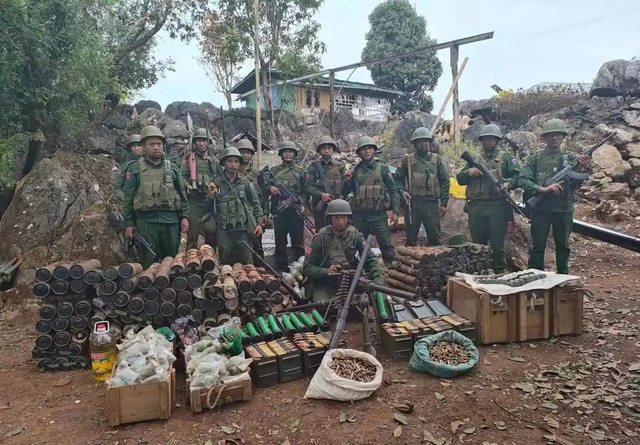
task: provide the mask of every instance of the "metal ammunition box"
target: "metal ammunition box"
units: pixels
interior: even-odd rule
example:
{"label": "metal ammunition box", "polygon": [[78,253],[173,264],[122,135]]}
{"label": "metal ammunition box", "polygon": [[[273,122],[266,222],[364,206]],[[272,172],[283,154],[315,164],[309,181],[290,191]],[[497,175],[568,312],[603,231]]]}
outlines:
{"label": "metal ammunition box", "polygon": [[477,331],[474,323],[459,315],[454,313],[446,315],[439,317],[452,325],[455,330],[459,332],[466,337],[473,341],[475,345],[477,338]]}
{"label": "metal ammunition box", "polygon": [[413,348],[413,334],[401,323],[382,323],[380,333],[381,346],[384,353],[394,360],[408,360],[412,354]]}
{"label": "metal ammunition box", "polygon": [[258,387],[264,387],[277,384],[279,380],[278,369],[278,356],[264,341],[253,345],[247,346],[244,351],[254,360],[250,365],[251,369],[251,377],[254,383]]}
{"label": "metal ammunition box", "polygon": [[313,375],[319,367],[326,352],[329,342],[325,337],[311,333],[298,333],[293,336],[293,341],[302,353],[303,374],[305,377],[309,377]]}
{"label": "metal ammunition box", "polygon": [[303,370],[302,353],[300,349],[298,349],[294,343],[287,339],[279,339],[266,343],[277,355],[279,381],[282,383],[302,378],[303,376]]}

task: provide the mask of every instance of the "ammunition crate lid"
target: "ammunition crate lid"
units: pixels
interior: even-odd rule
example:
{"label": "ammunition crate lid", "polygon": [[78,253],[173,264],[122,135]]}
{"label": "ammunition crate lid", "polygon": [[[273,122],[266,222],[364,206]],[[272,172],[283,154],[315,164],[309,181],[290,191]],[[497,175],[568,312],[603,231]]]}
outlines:
{"label": "ammunition crate lid", "polygon": [[455,313],[451,313],[453,314],[444,315],[440,317],[442,319],[446,321],[455,327],[463,327],[472,326],[473,324],[472,322],[461,316]]}
{"label": "ammunition crate lid", "polygon": [[435,317],[421,320],[427,327],[429,329],[436,333],[448,330],[454,329],[454,326],[442,317]]}
{"label": "ammunition crate lid", "polygon": [[306,351],[317,349],[326,349],[329,344],[329,340],[325,337],[319,334],[309,333],[298,333],[293,336],[293,341],[301,350]]}
{"label": "ammunition crate lid", "polygon": [[292,353],[299,353],[300,351],[293,342],[287,339],[279,339],[268,342],[267,341],[267,345],[276,355],[281,356],[286,355]]}
{"label": "ammunition crate lid", "polygon": [[393,337],[406,336],[411,336],[411,331],[402,323],[382,323],[382,327],[386,333]]}
{"label": "ammunition crate lid", "polygon": [[247,346],[245,349],[254,361],[258,362],[264,359],[275,358],[278,356],[269,346],[266,342],[262,342],[253,345]]}

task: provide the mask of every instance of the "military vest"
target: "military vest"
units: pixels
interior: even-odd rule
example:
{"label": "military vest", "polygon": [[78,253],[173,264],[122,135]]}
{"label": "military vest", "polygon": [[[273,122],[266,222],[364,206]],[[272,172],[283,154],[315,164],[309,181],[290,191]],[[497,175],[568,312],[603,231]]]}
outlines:
{"label": "military vest", "polygon": [[[469,183],[466,188],[466,196],[467,200],[487,200],[500,198],[500,193],[497,191],[495,186],[488,177],[484,176],[479,177],[469,177]],[[502,165],[505,152],[499,151],[489,159],[484,158],[484,163],[485,165],[495,177],[502,181]]]}
{"label": "military vest", "polygon": [[282,164],[276,168],[271,170],[277,180],[283,184],[288,190],[295,194],[300,194],[301,190],[301,184],[300,186],[301,178],[303,173],[301,169],[294,165],[289,166],[285,166]]}
{"label": "military vest", "polygon": [[134,210],[170,210],[177,211],[181,210],[181,204],[180,197],[174,186],[174,174],[170,160],[165,160],[163,168],[150,168],[142,157],[138,161],[140,169],[139,180],[139,184],[135,194],[133,204]]}
{"label": "military vest", "polygon": [[196,165],[197,182],[204,187],[216,177],[216,172],[215,168],[212,163],[213,161],[211,157],[204,159],[196,155],[195,157]]}
{"label": "military vest", "polygon": [[422,199],[430,199],[435,200],[440,198],[440,186],[437,175],[438,161],[438,155],[431,153],[427,153],[425,157],[418,156],[414,153],[407,155],[407,163],[411,165],[411,178],[409,179],[411,183],[410,193],[413,198]]}
{"label": "military vest", "polygon": [[[323,165],[321,160],[313,161],[313,168],[316,174],[317,186],[322,190],[336,197],[340,195],[343,183],[340,171],[340,165],[332,161],[327,168]],[[322,171],[324,178],[317,173]],[[325,188],[325,181],[327,185]]]}
{"label": "military vest", "polygon": [[349,249],[353,250],[352,254],[355,256],[356,242],[358,231],[354,226],[348,226],[343,238],[338,239],[333,236],[332,228],[328,226],[320,230],[319,236],[322,236],[323,262],[321,266],[322,267],[328,266],[334,264],[342,264],[349,261],[347,251]]}
{"label": "military vest", "polygon": [[[569,164],[569,158],[567,154],[560,150],[555,151],[545,150],[538,154],[534,171],[534,179],[535,183],[541,186],[545,186],[548,180],[554,176],[563,168]],[[560,201],[573,202],[573,192],[570,186],[570,181],[567,179],[563,185],[563,191],[558,194],[548,194],[548,198],[553,201]]]}
{"label": "military vest", "polygon": [[378,205],[380,199],[382,202],[379,210],[385,210],[389,208],[391,204],[390,194],[382,179],[383,164],[377,161],[372,169],[361,162],[356,166],[353,180],[355,181],[354,197],[352,203],[353,210],[374,210]]}
{"label": "military vest", "polygon": [[239,176],[233,184],[225,178],[219,177],[214,181],[219,188],[219,192],[216,198],[218,208],[216,222],[218,227],[231,229],[246,230],[253,217],[247,212],[251,212],[247,197],[247,180]]}

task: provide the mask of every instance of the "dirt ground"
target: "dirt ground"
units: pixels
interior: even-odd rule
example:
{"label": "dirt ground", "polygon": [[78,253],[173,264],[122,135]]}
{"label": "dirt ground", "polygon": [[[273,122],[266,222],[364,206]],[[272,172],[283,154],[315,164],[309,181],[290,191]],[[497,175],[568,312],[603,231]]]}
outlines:
{"label": "dirt ground", "polygon": [[[170,420],[145,422],[117,428],[110,428],[106,421],[104,385],[94,381],[90,371],[40,374],[29,356],[35,335],[32,312],[7,307],[0,316],[0,444],[195,444],[199,445],[238,444],[458,444],[530,444],[557,443],[562,445],[599,443],[640,444],[640,343],[638,326],[640,293],[640,255],[576,236],[571,271],[586,278],[586,287],[594,293],[585,304],[584,334],[579,337],[565,337],[542,341],[480,347],[480,362],[472,374],[453,380],[445,380],[410,371],[406,362],[391,362],[379,353],[385,371],[383,386],[368,399],[353,404],[303,399],[309,379],[300,380],[264,389],[254,388],[253,401],[225,406],[218,410],[192,414],[186,404],[184,375],[179,374],[176,407]],[[407,400],[415,404],[414,412],[406,415],[407,425],[401,425],[394,417],[398,412],[391,404]],[[351,347],[360,347],[359,326],[349,324],[347,337]],[[620,229],[638,233],[637,221]],[[340,423],[339,418],[342,411],[352,420]]]}

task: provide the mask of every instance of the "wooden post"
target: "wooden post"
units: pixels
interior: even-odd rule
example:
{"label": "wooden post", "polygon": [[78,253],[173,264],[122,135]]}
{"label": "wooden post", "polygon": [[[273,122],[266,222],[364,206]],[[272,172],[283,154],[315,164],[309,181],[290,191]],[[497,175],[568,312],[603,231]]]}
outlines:
{"label": "wooden post", "polygon": [[256,136],[257,140],[256,145],[256,158],[257,168],[259,171],[261,167],[262,153],[261,120],[260,80],[260,71],[259,48],[259,0],[254,0],[254,18],[255,22],[254,39],[255,79],[255,99],[256,107],[255,111],[256,121]]}
{"label": "wooden post", "polygon": [[[454,140],[454,151],[456,158],[460,158],[460,127],[459,96],[458,82],[454,82],[452,106],[453,116]],[[452,77],[454,80],[458,75],[459,45],[453,44],[450,49],[450,58]]]}
{"label": "wooden post", "polygon": [[436,119],[433,124],[431,128],[431,132],[433,136],[435,131],[445,109],[452,95],[452,94],[458,83],[459,79],[464,71],[465,68],[468,61],[468,57],[464,59],[464,60],[459,70],[457,76],[453,80],[452,85],[439,111]]}
{"label": "wooden post", "polygon": [[331,70],[329,74],[330,92],[330,126],[329,124],[330,136],[334,138],[333,125],[335,114],[335,96],[334,98],[335,90],[335,72]]}

